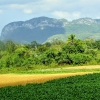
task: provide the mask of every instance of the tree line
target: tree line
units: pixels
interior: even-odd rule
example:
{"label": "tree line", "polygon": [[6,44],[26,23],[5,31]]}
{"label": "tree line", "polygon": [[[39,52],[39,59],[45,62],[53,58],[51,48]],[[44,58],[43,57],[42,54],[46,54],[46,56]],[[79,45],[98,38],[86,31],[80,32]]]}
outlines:
{"label": "tree line", "polygon": [[24,44],[14,43],[13,41],[9,40],[5,42],[1,41],[0,42],[0,68],[20,67],[29,67],[27,68],[34,67],[36,65],[44,65],[46,66],[53,65],[53,64],[58,66],[61,65],[75,65],[92,64],[99,64],[100,62],[100,40],[94,41],[93,39],[89,39],[83,40],[77,39],[76,40],[75,35],[71,34],[66,41],[67,42],[64,42],[60,40],[56,39],[51,42],[47,42],[43,44],[40,44],[35,41],[33,41],[29,44]]}

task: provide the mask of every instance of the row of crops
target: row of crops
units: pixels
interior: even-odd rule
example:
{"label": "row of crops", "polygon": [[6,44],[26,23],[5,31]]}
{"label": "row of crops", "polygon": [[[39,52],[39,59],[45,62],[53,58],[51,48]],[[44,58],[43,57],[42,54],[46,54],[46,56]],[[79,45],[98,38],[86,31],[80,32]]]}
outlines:
{"label": "row of crops", "polygon": [[89,74],[91,75],[76,76],[67,78],[59,79],[51,81],[45,82],[47,83],[35,84],[28,84],[25,86],[16,86],[10,87],[12,86],[1,88],[0,89],[0,100],[100,100],[100,74]]}

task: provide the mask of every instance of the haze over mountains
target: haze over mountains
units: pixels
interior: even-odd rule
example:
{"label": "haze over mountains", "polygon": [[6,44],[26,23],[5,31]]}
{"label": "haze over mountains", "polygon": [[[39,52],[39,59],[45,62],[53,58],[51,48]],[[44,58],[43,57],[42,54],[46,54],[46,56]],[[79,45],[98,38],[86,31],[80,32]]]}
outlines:
{"label": "haze over mountains", "polygon": [[22,21],[14,22],[7,24],[2,30],[0,39],[4,41],[7,40],[12,40],[16,42],[23,43],[29,43],[33,41],[37,41],[39,43],[43,43],[47,41],[52,41],[54,39],[59,39],[65,41],[67,41],[66,40],[70,34],[75,34],[77,38],[82,39],[90,38],[95,39],[95,40],[100,39],[100,19],[83,18],[77,19],[72,21],[68,21],[65,19],[57,19],[45,17],[37,17],[39,18],[34,18],[26,21]]}

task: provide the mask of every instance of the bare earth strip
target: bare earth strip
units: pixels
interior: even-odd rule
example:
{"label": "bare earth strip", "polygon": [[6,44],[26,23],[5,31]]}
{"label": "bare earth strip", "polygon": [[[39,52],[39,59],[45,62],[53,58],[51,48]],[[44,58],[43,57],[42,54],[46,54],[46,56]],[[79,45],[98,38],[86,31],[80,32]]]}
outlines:
{"label": "bare earth strip", "polygon": [[75,73],[69,73],[55,74],[30,74],[32,75],[28,74],[21,74],[23,75],[15,74],[1,74],[0,77],[0,87],[9,86],[22,85],[26,85],[28,83],[40,83],[55,79],[60,78],[62,78],[72,76],[79,75],[90,74],[91,73],[92,74],[94,72],[79,72]]}

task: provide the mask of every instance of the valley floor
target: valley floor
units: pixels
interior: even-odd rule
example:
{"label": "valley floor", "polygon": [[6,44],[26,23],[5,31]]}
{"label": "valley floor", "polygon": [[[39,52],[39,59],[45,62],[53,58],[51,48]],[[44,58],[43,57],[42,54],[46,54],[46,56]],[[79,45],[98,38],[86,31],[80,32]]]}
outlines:
{"label": "valley floor", "polygon": [[[28,83],[40,83],[55,79],[60,78],[62,78],[72,76],[78,75],[91,74],[95,73],[100,72],[100,65],[93,65],[95,66],[91,65],[93,66],[86,66],[70,67],[60,68],[44,69],[44,71],[46,70],[46,73],[44,74],[33,74],[35,73],[31,74],[0,74],[0,87],[9,86],[20,85],[24,85]],[[52,74],[48,72],[47,74],[47,70],[58,71],[58,74],[56,71],[55,75],[53,72]],[[65,73],[62,71],[62,74],[61,72],[59,73],[60,70],[67,70],[68,70],[68,72],[64,71],[67,73]],[[72,70],[77,71],[75,72],[69,71]]]}

